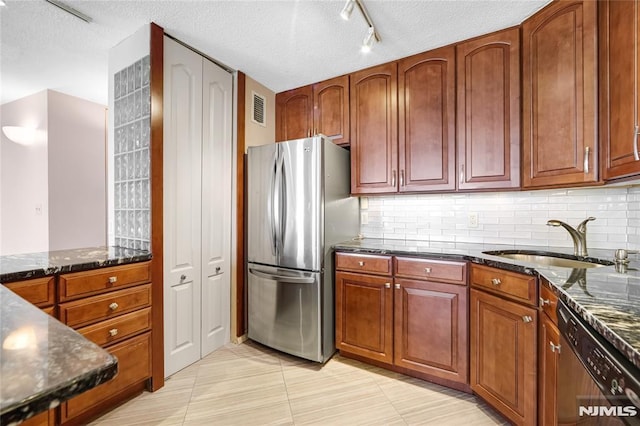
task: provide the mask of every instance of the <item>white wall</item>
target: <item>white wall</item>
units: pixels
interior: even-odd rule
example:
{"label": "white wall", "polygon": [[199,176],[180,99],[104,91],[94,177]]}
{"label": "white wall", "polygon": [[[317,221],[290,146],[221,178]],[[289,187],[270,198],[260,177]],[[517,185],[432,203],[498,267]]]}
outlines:
{"label": "white wall", "polygon": [[[521,245],[531,244],[546,247],[573,247],[568,233],[562,228],[546,226],[547,219],[559,219],[575,227],[588,216],[594,216],[598,220],[588,223],[587,238],[588,247],[610,249],[621,248],[640,249],[640,184],[621,187],[608,187],[492,193],[439,194],[425,195],[405,195],[374,197],[367,197],[368,208],[361,207],[361,213],[367,212],[368,224],[361,225],[361,233],[366,237],[381,238]],[[469,226],[469,213],[478,213],[478,228]]]}
{"label": "white wall", "polygon": [[49,192],[49,250],[55,250],[84,247],[105,246],[106,240],[106,106],[58,92],[48,90],[48,153],[49,165],[48,170]]}
{"label": "white wall", "polygon": [[0,142],[0,255],[47,251],[49,246],[48,225],[48,158],[46,138],[47,121],[46,92],[41,92],[0,106],[0,126],[24,126],[38,129],[38,141],[32,146],[19,145],[7,139],[2,131]]}

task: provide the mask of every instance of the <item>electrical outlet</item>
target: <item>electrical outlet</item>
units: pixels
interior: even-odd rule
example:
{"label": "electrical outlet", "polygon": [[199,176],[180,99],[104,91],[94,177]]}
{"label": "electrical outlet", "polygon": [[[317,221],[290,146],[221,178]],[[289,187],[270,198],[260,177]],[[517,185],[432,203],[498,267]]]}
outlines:
{"label": "electrical outlet", "polygon": [[368,212],[361,212],[361,225],[367,225],[368,223]]}
{"label": "electrical outlet", "polygon": [[468,227],[471,228],[478,228],[479,223],[478,214],[477,212],[472,212],[468,213]]}

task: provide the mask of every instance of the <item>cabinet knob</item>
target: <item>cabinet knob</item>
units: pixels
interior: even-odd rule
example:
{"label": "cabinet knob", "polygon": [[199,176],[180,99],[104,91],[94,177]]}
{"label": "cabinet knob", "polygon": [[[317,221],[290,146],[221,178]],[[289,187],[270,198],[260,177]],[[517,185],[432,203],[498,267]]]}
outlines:
{"label": "cabinet knob", "polygon": [[180,277],[181,282],[182,281],[186,280],[187,276],[186,278],[186,275],[182,274]]}
{"label": "cabinet knob", "polygon": [[117,278],[116,276],[112,276],[108,278],[108,282],[112,284],[116,283],[117,282]]}
{"label": "cabinet knob", "polygon": [[112,311],[116,311],[114,310],[118,309],[119,305],[115,302],[114,302],[109,305],[109,309]]}
{"label": "cabinet knob", "polygon": [[221,271],[221,266],[220,268],[219,266],[215,268],[216,275],[217,273],[218,275]]}
{"label": "cabinet knob", "polygon": [[398,291],[401,287],[401,285],[399,284],[395,284],[395,289],[398,289]]}
{"label": "cabinet knob", "polygon": [[493,278],[491,281],[491,283],[495,286],[497,286],[501,284],[501,280],[498,278]]}
{"label": "cabinet knob", "polygon": [[532,322],[533,320],[531,316],[525,315],[526,316],[522,316],[522,318],[523,322],[528,323]]}
{"label": "cabinet knob", "polygon": [[109,330],[109,334],[111,337],[115,337],[118,333],[118,329],[114,328],[114,329]]}
{"label": "cabinet knob", "polygon": [[365,261],[360,261],[358,262],[359,266],[363,267],[365,263],[363,262]]}
{"label": "cabinet knob", "polygon": [[550,341],[549,344],[550,344],[550,348],[552,352],[557,352],[559,354],[561,351],[561,345],[554,345],[554,343]]}
{"label": "cabinet knob", "polygon": [[424,270],[426,274],[430,274],[432,270],[431,267],[426,267]]}
{"label": "cabinet knob", "polygon": [[551,303],[549,299],[544,299],[541,297],[539,298],[540,304],[540,306],[543,307],[546,305],[551,305]]}
{"label": "cabinet knob", "polygon": [[387,284],[386,282],[384,286],[386,287],[385,288],[389,289],[391,286],[391,284],[387,282]]}

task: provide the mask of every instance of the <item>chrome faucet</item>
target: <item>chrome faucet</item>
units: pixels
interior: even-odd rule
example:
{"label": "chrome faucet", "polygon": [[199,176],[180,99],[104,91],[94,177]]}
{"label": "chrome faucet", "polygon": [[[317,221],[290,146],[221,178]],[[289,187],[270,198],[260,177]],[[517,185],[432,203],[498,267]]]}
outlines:
{"label": "chrome faucet", "polygon": [[589,217],[581,222],[575,229],[569,225],[561,221],[557,220],[549,220],[547,223],[548,226],[555,226],[553,227],[561,226],[565,228],[570,235],[573,241],[574,245],[574,254],[577,256],[588,256],[586,236],[587,223],[597,219],[594,217]]}

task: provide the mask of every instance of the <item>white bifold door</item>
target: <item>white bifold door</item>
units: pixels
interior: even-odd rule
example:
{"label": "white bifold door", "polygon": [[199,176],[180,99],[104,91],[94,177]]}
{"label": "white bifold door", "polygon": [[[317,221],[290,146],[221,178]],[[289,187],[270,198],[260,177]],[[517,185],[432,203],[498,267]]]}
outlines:
{"label": "white bifold door", "polygon": [[165,36],[164,45],[164,166],[164,313],[165,377],[201,359],[230,340],[230,297],[232,130],[232,75],[200,55]]}

